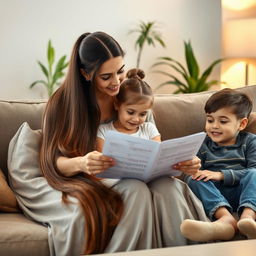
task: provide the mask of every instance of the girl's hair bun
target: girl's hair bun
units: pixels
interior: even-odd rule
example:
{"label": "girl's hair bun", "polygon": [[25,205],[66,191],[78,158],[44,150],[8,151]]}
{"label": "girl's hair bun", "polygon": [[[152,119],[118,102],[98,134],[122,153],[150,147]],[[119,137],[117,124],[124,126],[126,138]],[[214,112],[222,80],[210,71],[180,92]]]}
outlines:
{"label": "girl's hair bun", "polygon": [[143,70],[134,68],[135,69],[131,69],[127,72],[126,77],[129,78],[136,78],[143,79],[145,76],[145,74]]}

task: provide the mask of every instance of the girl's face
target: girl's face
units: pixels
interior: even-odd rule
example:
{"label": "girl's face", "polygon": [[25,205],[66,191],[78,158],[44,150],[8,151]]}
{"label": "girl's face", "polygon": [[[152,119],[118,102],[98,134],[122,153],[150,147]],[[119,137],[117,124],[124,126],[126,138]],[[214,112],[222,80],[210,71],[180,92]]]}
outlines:
{"label": "girl's face", "polygon": [[99,94],[103,95],[114,96],[118,94],[120,87],[120,83],[123,81],[124,77],[124,65],[123,58],[122,56],[118,56],[110,59],[103,63],[97,72],[96,71],[95,77],[94,84],[96,88],[96,93]]}
{"label": "girl's face", "polygon": [[236,138],[239,132],[245,128],[247,124],[248,119],[247,118],[239,119],[233,113],[231,108],[221,108],[215,112],[207,114],[207,117],[205,129],[207,133],[208,136],[215,142],[219,145],[222,146],[232,145],[236,143]]}
{"label": "girl's face", "polygon": [[125,133],[131,134],[137,132],[140,125],[144,123],[145,122],[148,111],[151,109],[152,105],[152,99],[147,99],[149,100],[144,100],[137,103],[128,105],[124,103],[119,105],[115,103],[115,107],[118,113],[118,119],[114,124],[115,128],[119,131]]}

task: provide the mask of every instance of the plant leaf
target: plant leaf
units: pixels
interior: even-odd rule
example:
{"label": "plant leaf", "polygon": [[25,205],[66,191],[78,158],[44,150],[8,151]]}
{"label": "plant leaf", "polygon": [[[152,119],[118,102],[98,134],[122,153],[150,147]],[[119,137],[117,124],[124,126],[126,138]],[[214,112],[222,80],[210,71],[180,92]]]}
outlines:
{"label": "plant leaf", "polygon": [[164,85],[167,83],[168,84],[173,84],[179,87],[180,88],[185,89],[183,90],[188,90],[188,86],[180,81],[180,80],[174,77],[173,80],[170,80],[159,85],[159,86]]}
{"label": "plant leaf", "polygon": [[162,87],[162,86],[170,84],[171,85],[175,85],[179,87],[180,88],[184,88],[184,85],[186,88],[186,85],[182,84],[181,84],[178,82],[171,80],[172,81],[167,81],[162,83],[158,85],[155,89],[156,90]]}
{"label": "plant leaf", "polygon": [[53,47],[52,48],[51,40],[49,40],[48,43],[47,56],[49,67],[52,67],[52,65],[55,59],[55,51]]}
{"label": "plant leaf", "polygon": [[[178,67],[173,64],[165,62],[159,62],[152,65],[152,67],[153,67],[161,65],[166,65],[170,67],[182,75],[185,80],[188,81],[188,77],[189,77],[186,72],[184,72],[181,68],[180,70],[178,65]],[[154,71],[152,72],[158,72],[158,70]]]}
{"label": "plant leaf", "polygon": [[61,78],[65,75],[64,73],[60,71],[60,72],[55,73],[55,75],[53,77],[52,83],[54,84]]}
{"label": "plant leaf", "polygon": [[139,34],[138,37],[135,42],[135,47],[136,51],[138,48],[137,61],[137,68],[139,65],[142,53],[145,43],[146,43],[150,46],[151,45],[155,47],[157,41],[161,46],[165,47],[165,44],[161,37],[160,33],[155,29],[156,25],[156,23],[155,21],[147,22],[140,21],[136,29],[132,30],[129,31],[129,34],[133,33],[137,33]]}
{"label": "plant leaf", "polygon": [[165,82],[156,87],[158,88],[162,86],[167,84],[171,84],[177,86],[178,88],[174,93],[188,93],[199,92],[204,91],[209,89],[211,85],[219,83],[216,79],[209,82],[206,82],[212,70],[217,64],[224,59],[219,59],[215,61],[205,70],[199,79],[199,67],[196,58],[195,58],[191,44],[184,42],[185,54],[187,65],[188,72],[182,64],[175,60],[169,57],[160,57],[157,59],[161,60],[152,65],[151,68],[158,66],[165,65],[169,67],[181,75],[182,75],[185,80],[184,82],[180,81],[174,74],[164,71],[158,70],[153,70],[153,72],[159,73],[169,77],[173,79],[173,80]]}
{"label": "plant leaf", "polygon": [[67,63],[63,64],[62,68],[65,69],[69,64],[69,62],[65,62]]}
{"label": "plant leaf", "polygon": [[213,85],[220,84],[221,82],[217,80],[212,80],[206,83],[208,86],[209,87]]}
{"label": "plant leaf", "polygon": [[205,81],[211,73],[213,68],[215,68],[213,67],[225,59],[219,59],[215,61],[203,72],[203,73],[201,77],[201,79]]}
{"label": "plant leaf", "polygon": [[47,78],[48,80],[49,74],[47,68],[39,61],[36,62],[39,64],[39,65],[42,71],[45,75]]}
{"label": "plant leaf", "polygon": [[[204,88],[204,84],[205,84],[207,79],[211,73],[213,68],[215,68],[213,67],[225,59],[219,59],[215,61],[204,71],[204,72],[198,82],[198,87],[200,88]],[[215,81],[217,81],[216,79]]]}
{"label": "plant leaf", "polygon": [[159,42],[162,47],[166,48],[166,46],[164,42],[159,35],[155,35],[154,38]]}
{"label": "plant leaf", "polygon": [[64,61],[66,61],[66,55],[62,56],[58,61],[55,67],[55,69],[53,73],[52,72],[53,65],[55,61],[55,50],[51,44],[51,40],[48,41],[47,50],[47,51],[48,70],[47,67],[39,61],[37,61],[44,75],[46,76],[47,80],[38,80],[33,82],[29,87],[31,88],[35,86],[37,84],[43,84],[46,88],[50,97],[53,92],[54,92],[54,88],[59,85],[59,84],[58,80],[64,76],[65,75],[63,71],[67,67],[69,63]]}
{"label": "plant leaf", "polygon": [[46,86],[47,86],[47,82],[46,82],[43,80],[38,80],[34,82],[29,86],[29,88],[33,88],[35,85],[39,83],[40,85],[40,83]]}
{"label": "plant leaf", "polygon": [[148,37],[147,39],[148,45],[152,45],[151,44],[155,47],[155,44],[152,38]]}
{"label": "plant leaf", "polygon": [[195,79],[191,76],[189,77],[188,78],[188,89],[187,93],[190,93],[197,92],[196,86],[197,84],[197,80]]}
{"label": "plant leaf", "polygon": [[186,70],[183,65],[179,62],[169,57],[159,57],[159,59],[166,60],[167,61],[174,62],[176,64],[183,70],[184,74],[186,74],[186,76],[189,76],[188,72]]}
{"label": "plant leaf", "polygon": [[183,83],[177,78],[173,75],[163,71],[157,70],[156,70],[154,71],[153,72],[165,75],[169,77],[174,79],[174,80],[180,84],[186,85]]}
{"label": "plant leaf", "polygon": [[187,42],[184,42],[185,46],[185,56],[188,70],[190,75],[195,79],[197,79],[199,74],[199,69],[198,64],[194,55],[192,47],[190,42],[186,43]]}
{"label": "plant leaf", "polygon": [[53,77],[58,73],[60,72],[65,68],[64,65],[66,57],[66,55],[65,55],[61,57],[57,63],[55,69],[55,73],[54,71]]}
{"label": "plant leaf", "polygon": [[138,45],[139,48],[142,48],[145,41],[145,39],[144,35],[140,35],[135,43],[135,49]]}

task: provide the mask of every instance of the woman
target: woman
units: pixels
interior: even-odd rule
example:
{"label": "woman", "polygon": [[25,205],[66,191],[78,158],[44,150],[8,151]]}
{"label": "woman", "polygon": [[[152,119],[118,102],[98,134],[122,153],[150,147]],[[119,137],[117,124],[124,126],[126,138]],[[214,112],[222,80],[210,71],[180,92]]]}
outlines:
{"label": "woman", "polygon": [[[123,58],[124,54],[118,43],[110,36],[102,32],[94,33],[86,33],[80,36],[74,46],[66,79],[62,85],[49,100],[45,111],[42,132],[43,136],[40,157],[40,164],[42,172],[50,185],[48,189],[52,199],[48,203],[48,208],[41,209],[40,216],[45,215],[45,222],[50,226],[52,250],[52,254],[62,255],[71,255],[134,250],[187,244],[187,240],[180,235],[179,225],[185,218],[206,220],[203,209],[198,201],[190,191],[186,185],[176,179],[164,178],[152,181],[149,185],[137,180],[122,180],[115,184],[105,185],[94,176],[115,164],[115,161],[94,150],[98,127],[100,123],[111,121],[115,114],[113,104],[113,97],[118,94],[120,83],[124,78],[124,65]],[[177,168],[184,172],[194,173],[200,166],[200,161],[196,158],[182,163]],[[58,192],[62,192],[63,205]],[[63,217],[65,221],[59,222]]]}

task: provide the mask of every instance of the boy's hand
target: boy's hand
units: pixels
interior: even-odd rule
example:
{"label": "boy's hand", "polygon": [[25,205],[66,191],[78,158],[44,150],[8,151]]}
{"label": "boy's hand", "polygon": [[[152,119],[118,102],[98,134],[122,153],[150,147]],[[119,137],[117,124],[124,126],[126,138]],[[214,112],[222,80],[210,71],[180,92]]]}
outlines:
{"label": "boy's hand", "polygon": [[222,172],[218,172],[207,170],[198,170],[196,174],[192,175],[192,179],[200,181],[199,180],[207,181],[211,180],[220,181],[224,179],[224,176]]}

